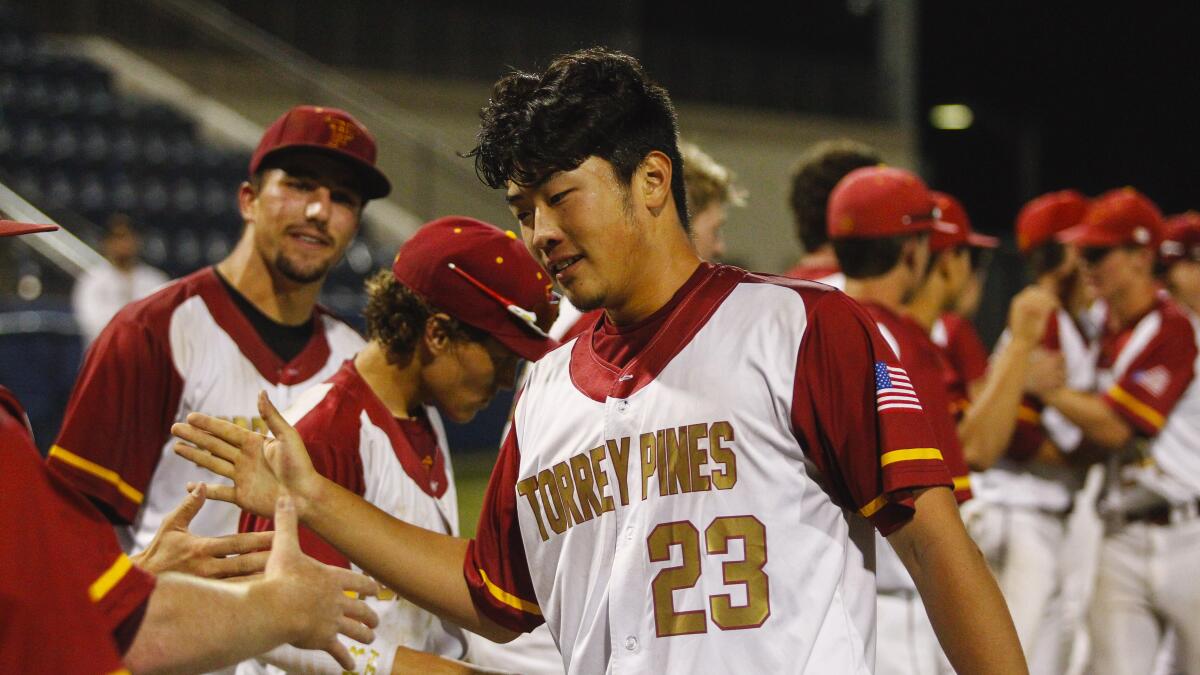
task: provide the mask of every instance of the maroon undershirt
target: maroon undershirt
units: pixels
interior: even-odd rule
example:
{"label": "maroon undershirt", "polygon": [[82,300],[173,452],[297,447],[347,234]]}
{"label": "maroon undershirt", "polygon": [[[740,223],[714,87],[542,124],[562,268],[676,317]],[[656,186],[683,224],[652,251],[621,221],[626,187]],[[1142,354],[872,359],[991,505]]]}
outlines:
{"label": "maroon undershirt", "polygon": [[664,323],[686,296],[709,277],[716,268],[710,263],[702,263],[681,287],[676,291],[668,302],[649,316],[637,322],[624,326],[615,326],[604,314],[593,332],[591,345],[595,354],[618,370],[623,370],[647,345],[658,333]]}

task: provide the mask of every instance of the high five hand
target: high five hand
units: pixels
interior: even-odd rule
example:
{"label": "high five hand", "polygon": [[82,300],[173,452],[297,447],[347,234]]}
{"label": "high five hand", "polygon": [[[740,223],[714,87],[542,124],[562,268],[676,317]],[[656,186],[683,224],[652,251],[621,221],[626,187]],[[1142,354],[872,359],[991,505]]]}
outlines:
{"label": "high five hand", "polygon": [[174,447],[177,454],[216,474],[233,480],[234,486],[206,485],[210,498],[233,503],[260,516],[269,517],[273,514],[277,498],[285,493],[294,496],[297,509],[302,511],[307,501],[315,496],[323,479],[315,470],[302,440],[294,428],[285,421],[264,392],[260,392],[258,402],[259,412],[273,434],[271,438],[221,419],[200,413],[189,413],[186,423],[172,425],[171,433],[186,442],[177,442]]}

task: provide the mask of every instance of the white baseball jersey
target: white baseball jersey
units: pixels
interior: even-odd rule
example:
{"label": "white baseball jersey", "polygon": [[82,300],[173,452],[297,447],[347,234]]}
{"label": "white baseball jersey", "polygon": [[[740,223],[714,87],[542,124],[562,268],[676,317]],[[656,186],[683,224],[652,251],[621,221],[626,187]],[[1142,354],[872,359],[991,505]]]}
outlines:
{"label": "white baseball jersey", "polygon": [[[1026,396],[1019,409],[1017,426],[1005,456],[987,471],[972,476],[976,496],[989,503],[1037,509],[1055,513],[1066,513],[1071,507],[1075,492],[1082,486],[1082,472],[1070,467],[1050,466],[1028,460],[1037,452],[1042,441],[1048,436],[1062,452],[1070,453],[1077,448],[1082,439],[1082,431],[1052,407],[1042,407],[1036,399]],[[1050,318],[1041,347],[1063,354],[1067,386],[1077,391],[1093,391],[1095,387],[1095,362],[1098,347],[1090,343],[1067,311],[1060,309]],[[1007,330],[997,343],[997,351],[1001,350],[1011,338]]]}
{"label": "white baseball jersey", "polygon": [[464,562],[464,573],[479,611],[512,630],[528,630],[545,621],[558,643],[567,672],[740,672],[871,673],[874,662],[873,524],[887,534],[911,517],[911,489],[952,483],[914,393],[897,393],[891,378],[908,378],[867,314],[846,296],[825,286],[704,263],[663,308],[641,323],[619,328],[602,321],[537,362],[531,372],[489,486],[478,533]]}
{"label": "white baseball jersey", "polygon": [[[49,467],[104,507],[110,520],[128,526],[126,544],[133,553],[147,547],[163,518],[183,500],[188,481],[218,482],[222,480],[174,454],[169,428],[194,410],[266,431],[257,414],[257,392],[265,389],[277,406],[288,406],[297,394],[331,376],[341,363],[364,344],[352,328],[318,308],[313,317],[316,327],[305,349],[286,364],[270,350],[234,302],[213,268],[204,268],[119,311],[89,350],[69,402],[60,434],[48,457]],[[208,536],[235,532],[239,511],[232,505],[214,502],[206,504],[189,526],[194,534]]]}
{"label": "white baseball jersey", "polygon": [[1151,439],[1148,464],[1126,467],[1124,476],[1173,503],[1186,503],[1200,497],[1200,389],[1196,375],[1200,367],[1200,321],[1164,294],[1158,297],[1153,308],[1138,321],[1119,330],[1106,330],[1101,336],[1096,380],[1103,400],[1140,434]]}
{"label": "white baseball jersey", "polygon": [[[431,407],[424,408],[426,420],[396,419],[359,374],[352,360],[347,360],[333,377],[301,394],[285,415],[302,436],[317,471],[396,518],[434,532],[458,536],[457,498],[444,430],[438,413]],[[385,588],[378,597],[365,598],[381,619],[375,630],[376,638],[369,646],[340,636],[358,663],[357,672],[391,672],[393,654],[399,646],[458,659],[466,654],[466,637],[461,629],[420,608]],[[364,572],[330,545],[306,528],[301,530],[301,549],[322,562]],[[272,519],[247,515],[242,518],[243,531],[272,531]],[[256,667],[242,666],[238,672],[282,672],[259,662]],[[342,671],[328,658],[338,674]]]}

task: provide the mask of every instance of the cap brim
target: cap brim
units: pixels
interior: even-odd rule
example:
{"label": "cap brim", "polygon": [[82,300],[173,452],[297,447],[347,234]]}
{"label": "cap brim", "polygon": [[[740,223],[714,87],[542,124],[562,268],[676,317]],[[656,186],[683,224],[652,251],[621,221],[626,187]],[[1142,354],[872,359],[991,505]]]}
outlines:
{"label": "cap brim", "polygon": [[1058,232],[1055,236],[1056,241],[1083,247],[1093,246],[1098,247],[1102,246],[1106,247],[1117,246],[1127,242],[1123,234],[1094,228],[1087,224],[1079,224]]}
{"label": "cap brim", "polygon": [[344,161],[353,167],[359,178],[362,188],[362,196],[364,200],[379,199],[387,196],[392,190],[390,182],[379,169],[352,155],[323,145],[311,144],[294,144],[276,148],[262,156],[257,166],[261,167],[269,158],[276,158],[289,153],[299,151],[320,153]]}
{"label": "cap brim", "polygon": [[59,229],[58,225],[46,224],[35,224],[19,222],[7,220],[0,220],[0,237],[5,236],[14,236],[33,233],[38,233],[55,231]]}
{"label": "cap brim", "polygon": [[505,334],[491,333],[492,337],[523,359],[530,361],[536,361],[546,354],[559,346],[559,342],[552,338],[537,336],[523,332],[519,334]]}
{"label": "cap brim", "polygon": [[968,245],[978,248],[997,248],[1000,242],[998,238],[972,232],[968,234],[967,241]]}

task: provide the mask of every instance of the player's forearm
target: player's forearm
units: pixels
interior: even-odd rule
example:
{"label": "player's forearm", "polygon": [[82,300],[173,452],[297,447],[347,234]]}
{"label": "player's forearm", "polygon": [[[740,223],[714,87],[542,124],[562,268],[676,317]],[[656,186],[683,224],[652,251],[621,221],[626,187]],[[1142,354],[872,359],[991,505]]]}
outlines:
{"label": "player's forearm", "polygon": [[974,399],[958,429],[967,463],[972,470],[980,471],[989,468],[999,459],[1010,442],[1015,429],[1030,355],[1036,345],[1030,342],[1013,339],[999,353],[991,366],[985,383],[978,397]]}
{"label": "player's forearm", "polygon": [[288,605],[273,582],[262,580],[240,584],[212,581],[181,574],[168,573],[160,576],[139,629],[125,657],[125,663],[133,673],[184,673],[205,672],[231,665],[265,651],[292,638],[287,613],[277,610]]}
{"label": "player's forearm", "polygon": [[957,673],[1019,674],[1028,672],[1015,628],[1002,595],[980,552],[964,530],[952,493],[943,487],[923,491],[916,499],[917,510],[914,519],[888,537],[914,581],[942,647]]}
{"label": "player's forearm", "polygon": [[1125,447],[1133,437],[1133,429],[1097,395],[1086,393],[1065,388],[1060,388],[1043,397],[1043,402],[1055,408],[1066,418],[1081,429],[1085,438],[1094,444],[1109,450],[1119,450]]}
{"label": "player's forearm", "polygon": [[498,642],[507,642],[517,635],[497,625],[476,609],[462,572],[468,544],[467,540],[430,531],[395,518],[332,481],[323,481],[319,497],[308,500],[300,514],[304,523],[380,583],[417,605],[466,629]]}

